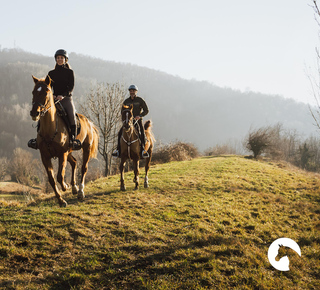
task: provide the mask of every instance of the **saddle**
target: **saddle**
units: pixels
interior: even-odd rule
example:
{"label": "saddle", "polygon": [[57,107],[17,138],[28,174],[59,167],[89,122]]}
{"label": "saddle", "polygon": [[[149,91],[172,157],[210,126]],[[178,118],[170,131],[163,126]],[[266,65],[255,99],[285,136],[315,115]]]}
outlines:
{"label": "saddle", "polygon": [[[65,110],[60,102],[59,102],[55,104],[57,110],[57,114],[61,117],[68,129],[69,135],[71,135],[71,128],[70,124],[69,119]],[[81,125],[79,117],[77,113],[76,114],[76,126],[77,130],[76,135],[80,134],[81,129]]]}
{"label": "saddle", "polygon": [[[143,138],[142,136],[143,132],[142,132],[140,127],[137,121],[134,125],[135,128],[138,134],[139,143],[142,145],[142,139],[143,141],[142,137]],[[147,137],[144,132],[144,139],[146,144],[148,141]]]}

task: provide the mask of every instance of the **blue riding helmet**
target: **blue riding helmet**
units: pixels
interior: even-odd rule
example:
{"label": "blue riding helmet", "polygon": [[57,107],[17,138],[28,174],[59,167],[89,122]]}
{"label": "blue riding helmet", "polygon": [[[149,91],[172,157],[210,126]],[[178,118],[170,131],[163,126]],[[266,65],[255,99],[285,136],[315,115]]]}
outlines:
{"label": "blue riding helmet", "polygon": [[138,91],[138,87],[135,85],[130,85],[128,89],[129,90],[134,90]]}

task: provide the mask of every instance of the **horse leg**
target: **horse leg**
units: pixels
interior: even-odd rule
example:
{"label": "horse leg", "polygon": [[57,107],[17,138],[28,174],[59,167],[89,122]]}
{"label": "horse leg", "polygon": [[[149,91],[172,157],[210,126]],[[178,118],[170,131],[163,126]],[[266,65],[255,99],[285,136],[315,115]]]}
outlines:
{"label": "horse leg", "polygon": [[78,190],[79,191],[77,184],[76,186],[76,178],[75,180],[76,172],[77,160],[75,158],[70,152],[68,155],[68,161],[70,164],[72,169],[71,184],[72,188],[72,192],[74,195],[78,194]]}
{"label": "horse leg", "polygon": [[133,181],[135,184],[135,190],[138,190],[139,188],[139,160],[135,160],[133,161],[134,167],[134,176],[135,174]]}
{"label": "horse leg", "polygon": [[127,190],[126,189],[124,182],[124,166],[126,159],[121,158],[120,167],[119,165],[120,173],[120,189],[123,191]]}
{"label": "horse leg", "polygon": [[46,170],[48,177],[49,182],[53,189],[58,200],[60,207],[65,207],[67,206],[67,202],[63,199],[62,198],[60,194],[54,178],[53,166],[52,165],[51,158],[46,157],[41,154],[41,156],[42,162]]}
{"label": "horse leg", "polygon": [[149,156],[146,160],[145,169],[145,173],[144,188],[148,188],[149,187],[148,180],[148,172],[150,167],[152,152],[153,151],[149,150]]}
{"label": "horse leg", "polygon": [[84,192],[85,184],[85,179],[88,169],[88,164],[90,157],[90,147],[88,144],[86,147],[84,143],[83,146],[83,161],[81,175],[81,182],[79,186],[78,197],[79,200],[83,200],[85,196]]}
{"label": "horse leg", "polygon": [[67,153],[65,153],[61,156],[63,157],[59,157],[59,167],[57,176],[57,180],[61,185],[62,190],[65,191],[69,188],[69,185],[66,184],[64,180],[65,173],[66,169],[67,159]]}

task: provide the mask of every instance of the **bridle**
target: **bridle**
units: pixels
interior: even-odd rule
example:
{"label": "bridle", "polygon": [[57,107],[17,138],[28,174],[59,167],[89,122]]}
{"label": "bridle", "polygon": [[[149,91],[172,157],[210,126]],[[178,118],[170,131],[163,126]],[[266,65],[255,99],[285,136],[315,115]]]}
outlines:
{"label": "bridle", "polygon": [[130,119],[129,116],[129,112],[131,112],[131,110],[130,109],[126,109],[122,111],[123,112],[121,113],[126,112],[126,118],[123,120],[122,121],[124,127],[126,123],[127,124],[129,125],[129,128],[126,132],[129,130],[132,125],[130,124],[133,124],[132,120],[132,116]]}
{"label": "bridle", "polygon": [[[121,121],[123,122],[123,129],[127,134],[130,140],[133,133],[134,132],[136,131],[135,127],[135,125],[137,122],[133,123],[132,118],[132,116],[129,120],[129,112],[132,110],[126,109],[121,112],[126,112],[126,116],[125,120]],[[128,155],[129,159],[131,159],[130,154],[130,146],[134,143],[138,141],[139,141],[139,134],[136,132],[137,138],[132,141],[129,141],[124,138],[123,133],[122,134],[122,140],[127,144],[128,150]],[[128,124],[129,126],[126,130],[124,124]],[[130,134],[127,133],[131,130]],[[132,127],[132,131],[131,129]]]}
{"label": "bridle", "polygon": [[33,106],[37,104],[39,108],[40,107],[41,108],[39,113],[42,117],[51,109],[51,105],[47,108],[46,109],[48,102],[49,104],[49,101],[44,104],[44,105],[39,102],[33,102],[32,105]]}
{"label": "bridle", "polygon": [[[40,106],[40,111],[39,113],[42,118],[49,110],[50,110],[52,106],[48,103],[50,103],[50,96],[45,103],[46,104],[42,104],[39,102],[33,102],[32,104],[32,108],[34,105],[38,105],[39,108]],[[56,101],[54,104],[58,103],[60,101]],[[46,106],[49,104],[49,107]],[[49,90],[51,90],[50,87]]]}
{"label": "bridle", "polygon": [[[34,102],[33,101],[32,106],[37,105],[41,108],[40,109],[39,115],[42,117],[50,110],[52,106],[50,103],[50,96],[48,97],[44,105],[39,102]],[[58,118],[56,118],[56,126],[55,131],[53,135],[48,142],[45,137],[39,132],[38,133],[39,135],[46,144],[49,151],[52,157],[53,158],[54,158],[50,149],[50,147],[58,132]],[[54,102],[54,105],[61,101],[59,100],[58,100]],[[49,90],[51,91],[50,87]],[[49,108],[48,106],[49,103]],[[48,93],[47,94],[48,96]]]}

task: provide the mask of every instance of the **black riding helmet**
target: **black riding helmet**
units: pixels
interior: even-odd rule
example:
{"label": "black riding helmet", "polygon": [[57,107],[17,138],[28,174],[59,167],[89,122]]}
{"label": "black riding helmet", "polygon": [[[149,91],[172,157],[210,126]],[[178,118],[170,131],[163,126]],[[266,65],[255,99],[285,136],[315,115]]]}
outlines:
{"label": "black riding helmet", "polygon": [[54,56],[55,60],[57,56],[60,55],[64,56],[66,59],[67,61],[68,59],[68,55],[67,51],[63,49],[58,49],[60,50],[57,50]]}

